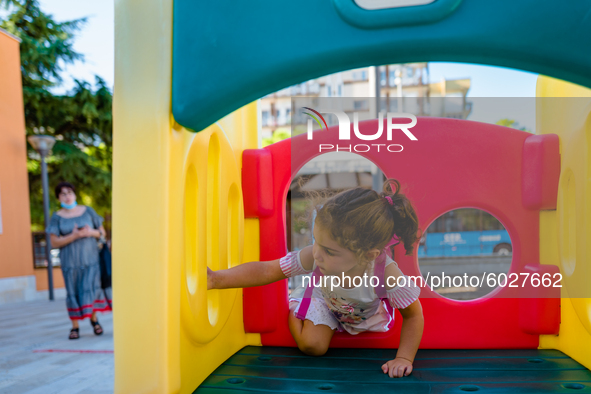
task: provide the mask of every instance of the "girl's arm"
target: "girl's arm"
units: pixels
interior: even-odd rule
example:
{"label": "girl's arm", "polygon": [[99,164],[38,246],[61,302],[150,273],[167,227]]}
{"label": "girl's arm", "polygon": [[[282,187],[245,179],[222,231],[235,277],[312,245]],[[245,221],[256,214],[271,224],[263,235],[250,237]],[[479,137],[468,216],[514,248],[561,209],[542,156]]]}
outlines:
{"label": "girl's arm", "polygon": [[[422,337],[424,325],[424,320],[421,303],[418,298],[420,291],[417,287],[408,286],[407,279],[396,264],[392,263],[387,266],[385,270],[386,282],[385,286],[387,290],[391,290],[400,285],[406,288],[394,297],[395,303],[402,304],[398,309],[402,315],[403,321],[401,329],[400,344],[394,360],[391,360],[382,366],[382,371],[392,377],[401,377],[409,375],[413,368],[412,364],[420,343]],[[416,300],[408,305],[407,304],[412,299],[413,293]]]}
{"label": "girl's arm", "polygon": [[424,318],[420,301],[418,299],[406,308],[399,310],[403,318],[399,347],[394,360],[391,360],[382,366],[382,371],[392,377],[401,377],[409,375],[413,369],[412,363],[419,347],[423,332],[424,324]]}
{"label": "girl's arm", "polygon": [[208,268],[208,289],[244,288],[269,284],[286,278],[280,267],[279,259],[275,260],[262,262],[251,262],[243,264],[224,270],[213,271]]}
{"label": "girl's arm", "polygon": [[307,246],[300,251],[299,255],[301,266],[297,265],[296,255],[292,255],[293,259],[288,259],[283,263],[292,263],[284,267],[285,273],[281,267],[281,259],[263,262],[250,262],[225,270],[213,271],[208,268],[208,289],[241,288],[259,286],[268,284],[285,279],[289,276],[293,276],[305,272],[311,271],[314,262],[312,246]]}
{"label": "girl's arm", "polygon": [[417,300],[408,307],[404,309],[399,309],[403,319],[401,330],[400,344],[396,356],[397,358],[401,357],[408,360],[412,363],[419,347],[423,332],[424,326],[424,319],[421,302]]}

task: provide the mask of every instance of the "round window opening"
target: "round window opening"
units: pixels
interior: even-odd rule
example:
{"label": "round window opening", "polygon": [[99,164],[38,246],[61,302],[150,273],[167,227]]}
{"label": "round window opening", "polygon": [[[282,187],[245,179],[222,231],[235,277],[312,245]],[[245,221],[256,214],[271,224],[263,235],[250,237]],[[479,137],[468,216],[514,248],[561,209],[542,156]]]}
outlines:
{"label": "round window opening", "polygon": [[418,249],[419,267],[427,285],[440,295],[444,297],[456,300],[471,300],[483,297],[495,289],[497,284],[507,280],[507,276],[512,260],[512,243],[508,232],[497,218],[482,210],[471,208],[463,208],[450,211],[440,216],[425,230]]}
{"label": "round window opening", "polygon": [[[358,187],[369,189],[378,187],[381,189],[385,180],[381,170],[370,160],[358,154],[342,151],[325,153],[310,160],[303,166],[293,178],[287,195],[286,208],[288,250],[297,251],[313,243],[313,216],[312,211],[314,203],[320,203],[324,200],[342,191]],[[305,275],[300,275],[289,279],[289,292],[303,286],[303,279]]]}

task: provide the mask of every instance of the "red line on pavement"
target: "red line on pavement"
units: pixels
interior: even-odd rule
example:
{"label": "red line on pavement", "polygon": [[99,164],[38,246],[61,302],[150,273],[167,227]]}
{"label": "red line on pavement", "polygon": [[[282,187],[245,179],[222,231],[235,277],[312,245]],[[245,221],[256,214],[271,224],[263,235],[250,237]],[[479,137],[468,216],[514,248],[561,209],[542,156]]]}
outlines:
{"label": "red line on pavement", "polygon": [[96,353],[111,354],[115,352],[112,350],[81,350],[59,349],[41,349],[39,350],[35,350],[32,352],[37,353]]}

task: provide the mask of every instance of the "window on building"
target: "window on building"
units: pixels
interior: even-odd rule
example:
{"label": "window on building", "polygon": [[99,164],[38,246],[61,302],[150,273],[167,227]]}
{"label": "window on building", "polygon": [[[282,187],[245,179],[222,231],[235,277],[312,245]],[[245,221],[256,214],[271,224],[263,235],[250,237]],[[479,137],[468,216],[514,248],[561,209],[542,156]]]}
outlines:
{"label": "window on building", "polygon": [[359,111],[360,110],[365,110],[368,108],[368,104],[367,100],[355,100],[353,104],[355,110]]}
{"label": "window on building", "polygon": [[269,111],[264,110],[263,112],[262,110],[262,126],[267,126],[269,122]]}

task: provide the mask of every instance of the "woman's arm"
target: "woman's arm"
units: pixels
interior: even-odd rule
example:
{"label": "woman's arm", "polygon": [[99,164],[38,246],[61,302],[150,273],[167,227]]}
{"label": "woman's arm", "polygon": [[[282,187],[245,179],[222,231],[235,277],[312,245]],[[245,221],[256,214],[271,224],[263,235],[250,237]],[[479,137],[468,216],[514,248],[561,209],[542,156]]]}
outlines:
{"label": "woman's arm", "polygon": [[87,225],[80,229],[75,224],[73,231],[69,234],[62,236],[58,236],[54,234],[50,234],[50,241],[53,248],[60,248],[69,244],[81,238],[92,237],[99,238],[106,233],[102,224],[98,230],[93,229],[88,225]]}
{"label": "woman's arm", "polygon": [[69,234],[63,236],[59,236],[55,234],[50,234],[50,242],[52,248],[61,248],[75,241],[80,238],[80,231],[75,224],[73,231]]}
{"label": "woman's arm", "polygon": [[[99,215],[96,212],[92,207],[86,205],[86,211],[91,215],[93,226],[88,226],[90,230],[88,235],[85,236],[89,237],[93,237],[99,239],[102,237],[106,237],[106,232],[102,224],[103,218]],[[98,223],[98,229],[96,227]]]}
{"label": "woman's arm", "polygon": [[102,225],[98,228],[100,229],[91,229],[90,233],[92,237],[99,239],[102,237],[106,237],[106,232],[103,226]]}
{"label": "woman's arm", "polygon": [[403,318],[399,347],[394,360],[391,360],[382,366],[383,373],[388,373],[390,377],[401,377],[409,375],[412,371],[413,367],[412,365],[422,337],[424,325],[424,320],[421,303],[418,299],[406,308],[399,310]]}
{"label": "woman's arm", "polygon": [[269,284],[286,278],[281,269],[279,259],[275,260],[262,262],[249,262],[229,269],[223,270],[213,271],[208,268],[208,289],[244,288]]}

